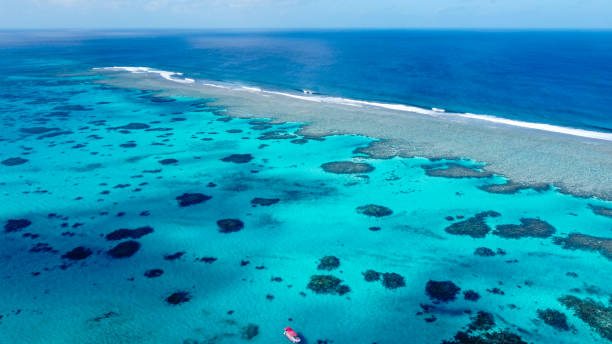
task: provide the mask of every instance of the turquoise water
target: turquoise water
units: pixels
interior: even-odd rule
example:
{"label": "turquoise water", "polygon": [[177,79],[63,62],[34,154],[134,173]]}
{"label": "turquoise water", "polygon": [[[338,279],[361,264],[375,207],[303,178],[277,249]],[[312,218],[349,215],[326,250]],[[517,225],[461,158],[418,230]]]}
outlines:
{"label": "turquoise water", "polygon": [[[0,343],[283,343],[282,327],[291,326],[309,343],[398,343],[439,343],[453,338],[480,310],[491,314],[495,320],[493,331],[509,331],[532,343],[603,343],[607,340],[557,300],[569,294],[609,304],[612,291],[607,273],[612,262],[597,251],[563,249],[549,237],[502,238],[490,232],[482,238],[447,233],[447,227],[489,210],[502,214],[483,220],[493,229],[500,224],[519,224],[521,218],[537,218],[553,226],[558,237],[577,232],[600,237],[610,236],[611,218],[595,214],[590,205],[610,207],[610,203],[547,191],[525,190],[515,194],[492,194],[477,187],[504,181],[502,177],[474,178],[429,177],[423,167],[448,163],[417,158],[376,160],[353,152],[374,139],[347,135],[306,140],[294,134],[302,124],[230,118],[222,107],[208,107],[206,99],[156,98],[154,92],[113,88],[97,84],[98,76],[65,76],[42,73],[7,76],[1,101],[1,159],[22,158],[21,164],[0,164],[0,218],[7,229],[1,234],[0,277]],[[440,302],[426,295],[427,281],[451,281],[463,291],[472,290],[481,295],[477,301],[465,300],[460,292],[454,301]],[[312,275],[333,275],[351,289],[345,294],[318,294],[307,287]],[[321,164],[335,161],[363,162],[376,168],[364,174],[336,174],[323,171]],[[549,308],[565,313],[570,331],[557,330],[538,319],[538,310]],[[379,281],[366,282],[363,271],[401,274],[405,285],[392,290]],[[133,229],[150,226],[154,231],[138,238],[110,241],[104,237],[117,229]],[[115,258],[107,253],[120,242],[137,241],[141,246],[131,257]],[[370,203],[391,208],[391,215],[372,218],[355,210]],[[181,207],[176,198],[186,193],[199,193],[212,197],[198,204]],[[245,227],[230,233],[221,233],[217,220],[240,219]],[[340,266],[330,271],[317,269],[320,258],[330,255],[339,258]],[[78,261],[64,256],[78,246],[92,253]],[[188,301],[174,305],[166,299],[176,292],[188,292]],[[479,246],[506,253],[488,257],[473,254]],[[31,221],[26,227],[9,230],[10,219]],[[252,205],[253,198],[279,199],[276,204]],[[249,154],[242,163],[222,160],[233,154]],[[281,131],[288,139],[261,139],[271,131]],[[163,269],[161,276],[146,277],[146,270]],[[163,258],[179,252],[185,253],[174,261]],[[464,166],[478,168],[473,161],[459,161]],[[504,295],[487,291],[502,290]]]}

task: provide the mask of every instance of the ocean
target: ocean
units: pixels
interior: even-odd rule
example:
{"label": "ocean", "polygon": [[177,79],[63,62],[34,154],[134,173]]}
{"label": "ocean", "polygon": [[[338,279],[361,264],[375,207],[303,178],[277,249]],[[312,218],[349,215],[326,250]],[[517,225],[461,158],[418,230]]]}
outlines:
{"label": "ocean", "polygon": [[[612,33],[595,31],[103,31],[4,31],[0,33],[0,286],[0,343],[176,343],[180,344],[289,343],[282,330],[290,325],[307,344],[383,343],[609,343],[612,339],[612,290],[607,272],[612,266],[612,200],[579,192],[572,176],[598,176],[593,191],[610,179],[610,140],[612,93]],[[470,154],[424,154],[439,136],[447,139],[447,147],[483,146],[510,162],[529,182],[509,178]],[[355,120],[384,131],[396,122],[417,154],[381,154],[376,149],[386,139],[332,127]],[[559,175],[552,181],[538,173],[538,165]],[[481,126],[468,113],[495,117]],[[337,132],[311,132],[316,124],[336,128]],[[551,126],[533,130],[515,123],[537,123]],[[410,141],[431,132],[431,144]],[[525,150],[505,151],[520,141]],[[500,119],[514,120],[513,125],[498,123]]]}

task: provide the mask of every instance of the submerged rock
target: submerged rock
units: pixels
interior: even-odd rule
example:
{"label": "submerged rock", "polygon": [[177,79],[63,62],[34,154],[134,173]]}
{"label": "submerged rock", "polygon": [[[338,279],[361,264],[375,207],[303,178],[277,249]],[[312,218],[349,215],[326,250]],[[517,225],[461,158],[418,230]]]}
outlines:
{"label": "submerged rock", "polygon": [[126,241],[121,243],[120,243],[108,251],[107,253],[114,258],[126,258],[130,257],[136,253],[140,248],[140,243],[133,241]]}
{"label": "submerged rock", "polygon": [[179,206],[184,207],[193,205],[201,203],[206,201],[212,198],[212,197],[204,194],[198,193],[185,193],[182,195],[175,198],[179,202]]}
{"label": "submerged rock", "polygon": [[575,315],[589,325],[593,329],[596,331],[604,338],[612,341],[612,307],[607,307],[602,303],[589,298],[583,299],[570,295],[559,298],[559,300],[562,304],[569,309],[574,311]]}
{"label": "submerged rock", "polygon": [[447,302],[455,300],[456,296],[459,292],[460,288],[451,281],[437,281],[429,280],[426,285],[426,293],[431,299],[444,302]]}
{"label": "submerged rock", "polygon": [[450,178],[485,178],[490,177],[493,175],[491,172],[483,171],[479,171],[475,169],[467,167],[454,163],[447,163],[444,167],[439,169],[440,165],[426,165],[422,166],[425,170],[426,174],[430,176]]}
{"label": "submerged rock", "polygon": [[269,206],[277,203],[281,200],[277,198],[260,198],[258,197],[251,200],[251,204],[256,205],[265,206]]}
{"label": "submerged rock", "polygon": [[219,232],[224,233],[228,233],[237,232],[243,229],[244,228],[244,224],[241,220],[237,219],[223,219],[217,221],[217,225],[220,227]]}
{"label": "submerged rock", "polygon": [[371,172],[375,169],[372,165],[365,163],[357,163],[349,161],[341,161],[337,162],[330,162],[322,164],[321,167],[325,172],[340,174],[356,174],[367,173]]}
{"label": "submerged rock", "polygon": [[346,285],[341,284],[342,280],[334,276],[328,275],[311,275],[311,280],[306,287],[318,294],[330,294],[343,295],[350,292],[350,288]]}
{"label": "submerged rock", "polygon": [[6,166],[14,166],[23,164],[29,161],[28,159],[24,159],[19,157],[15,157],[13,158],[9,158],[2,161],[1,163]]}
{"label": "submerged rock", "polygon": [[597,237],[578,233],[573,233],[564,238],[558,237],[554,239],[554,243],[560,245],[565,249],[575,250],[596,251],[598,252],[608,259],[612,260],[612,238]]}
{"label": "submerged rock", "polygon": [[189,301],[192,297],[190,293],[186,291],[177,291],[166,298],[166,302],[172,305],[178,305]]}
{"label": "submerged rock", "polygon": [[375,271],[370,269],[371,270],[366,270],[366,271],[362,273],[364,277],[364,279],[368,282],[372,282],[380,280],[381,276],[381,273]]}
{"label": "submerged rock", "polygon": [[250,162],[253,158],[254,157],[250,154],[232,154],[232,155],[225,157],[219,160],[226,162],[241,163],[246,163]]}
{"label": "submerged rock", "polygon": [[478,214],[465,220],[451,224],[451,225],[445,228],[445,231],[450,234],[457,235],[466,235],[470,236],[474,238],[482,238],[488,233],[492,230],[486,223],[484,219],[487,217],[495,217],[499,216],[499,213],[494,211],[487,211]]}
{"label": "submerged rock", "polygon": [[79,246],[68,252],[63,255],[62,254],[62,258],[73,260],[82,260],[87,258],[92,254],[92,250],[88,248],[81,246]]}
{"label": "submerged rock", "polygon": [[152,269],[145,271],[144,276],[145,276],[149,278],[154,278],[158,277],[162,275],[164,271],[161,269]]}
{"label": "submerged rock", "polygon": [[498,225],[493,233],[495,235],[505,238],[512,238],[516,239],[524,237],[547,238],[551,236],[556,232],[555,228],[546,222],[538,219],[522,218],[520,220],[521,224],[519,225],[510,224],[506,225]]}
{"label": "submerged rock", "polygon": [[379,217],[389,216],[390,215],[394,213],[391,209],[384,206],[372,204],[367,204],[369,205],[360,206],[356,208],[357,213],[363,214],[368,216]]}
{"label": "submerged rock", "polygon": [[134,229],[119,229],[112,232],[106,235],[106,240],[121,240],[126,238],[137,239],[145,235],[149,234],[153,232],[153,228],[148,226],[141,227]]}
{"label": "submerged rock", "polygon": [[242,339],[249,340],[250,340],[259,334],[259,328],[257,325],[253,324],[248,324],[247,326],[242,329],[242,333],[241,335]]}
{"label": "submerged rock", "polygon": [[383,273],[382,276],[383,280],[382,283],[385,288],[390,289],[395,289],[400,287],[404,287],[406,285],[405,282],[404,277],[396,273],[391,272],[393,273]]}
{"label": "submerged rock", "polygon": [[9,219],[5,225],[4,228],[6,233],[7,232],[16,232],[27,227],[31,225],[32,222],[26,219]]}
{"label": "submerged rock", "polygon": [[150,126],[144,123],[130,123],[122,126],[116,127],[112,128],[114,129],[135,130],[145,129],[150,128]]}
{"label": "submerged rock", "polygon": [[340,261],[337,257],[333,256],[323,256],[325,257],[321,258],[320,262],[317,268],[319,270],[325,270],[330,271],[335,269],[339,267],[340,265]]}
{"label": "submerged rock", "polygon": [[568,331],[569,327],[567,323],[567,316],[563,313],[559,311],[548,308],[544,310],[540,309],[537,310],[538,317],[542,320],[547,324],[558,330],[563,331]]}
{"label": "submerged rock", "polygon": [[165,159],[158,161],[160,164],[165,165],[177,164],[178,162],[178,160],[177,159],[167,158],[169,159]]}
{"label": "submerged rock", "polygon": [[164,255],[164,260],[168,260],[170,261],[174,260],[179,259],[186,253],[184,252],[177,252],[173,254],[170,254]]}

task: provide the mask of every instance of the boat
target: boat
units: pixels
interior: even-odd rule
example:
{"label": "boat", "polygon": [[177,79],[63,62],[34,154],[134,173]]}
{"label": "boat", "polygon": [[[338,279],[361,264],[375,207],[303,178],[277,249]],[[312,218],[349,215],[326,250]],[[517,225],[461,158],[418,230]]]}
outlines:
{"label": "boat", "polygon": [[284,327],[284,332],[283,334],[293,343],[297,343],[301,342],[301,339],[295,331],[290,327],[286,327],[285,329]]}

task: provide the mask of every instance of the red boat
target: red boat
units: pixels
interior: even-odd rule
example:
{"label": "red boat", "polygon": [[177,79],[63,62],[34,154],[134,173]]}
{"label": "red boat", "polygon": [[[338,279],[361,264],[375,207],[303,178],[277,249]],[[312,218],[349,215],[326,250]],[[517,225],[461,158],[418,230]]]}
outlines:
{"label": "red boat", "polygon": [[297,343],[301,342],[301,339],[295,331],[290,327],[286,327],[285,329],[284,327],[284,335],[293,343]]}

